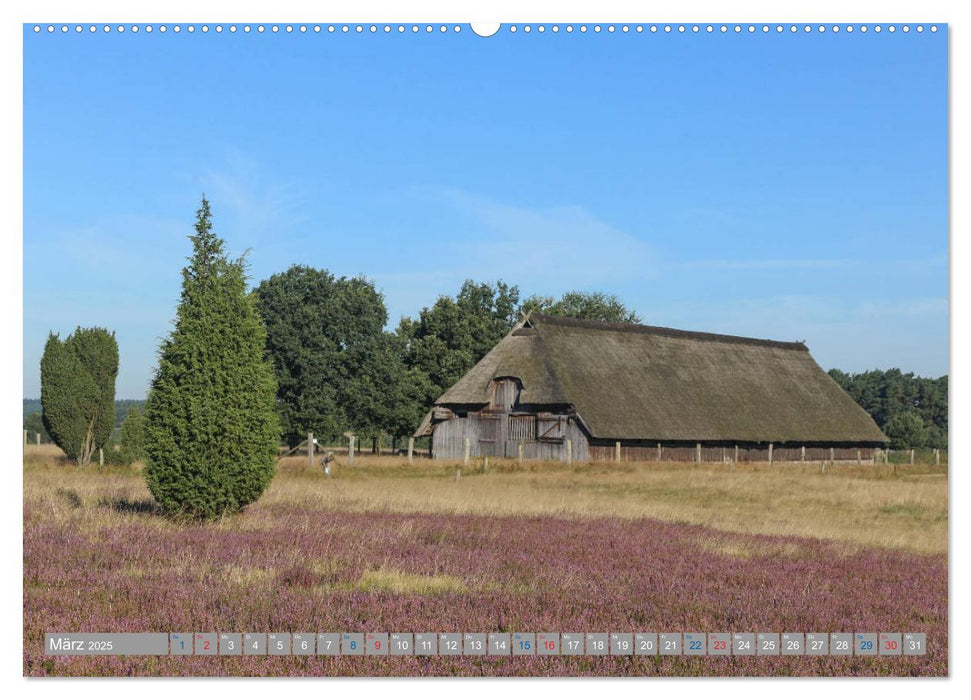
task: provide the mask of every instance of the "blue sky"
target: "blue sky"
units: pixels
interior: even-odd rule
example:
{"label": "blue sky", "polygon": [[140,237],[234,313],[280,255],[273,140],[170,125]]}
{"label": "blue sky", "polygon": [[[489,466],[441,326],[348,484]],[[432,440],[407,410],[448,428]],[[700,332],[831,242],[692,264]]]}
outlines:
{"label": "blue sky", "polygon": [[372,279],[385,296],[391,325],[457,289],[465,278],[517,283],[524,294],[557,295],[572,288],[615,292],[650,324],[806,342],[820,365],[852,371],[894,367],[931,377],[947,373],[947,33],[786,34],[509,34],[478,38],[466,29],[458,34],[145,34],[24,34],[24,395],[39,396],[39,361],[48,330],[66,335],[78,325],[115,329],[121,351],[118,398],[143,398],[152,376],[156,349],[173,316],[193,218],[202,192],[211,200],[216,230],[235,254],[247,249],[254,283],[297,262]]}

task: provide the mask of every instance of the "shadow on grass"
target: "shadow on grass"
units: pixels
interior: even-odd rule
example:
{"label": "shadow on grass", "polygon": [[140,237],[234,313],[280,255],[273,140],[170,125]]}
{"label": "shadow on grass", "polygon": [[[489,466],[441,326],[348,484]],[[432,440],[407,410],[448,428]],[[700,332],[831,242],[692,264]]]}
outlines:
{"label": "shadow on grass", "polygon": [[132,499],[121,497],[103,498],[98,501],[97,506],[108,508],[118,513],[124,514],[164,516],[165,514],[161,507],[151,499]]}
{"label": "shadow on grass", "polygon": [[65,500],[70,507],[74,509],[79,509],[83,507],[83,501],[75,489],[58,488],[55,493],[55,495]]}

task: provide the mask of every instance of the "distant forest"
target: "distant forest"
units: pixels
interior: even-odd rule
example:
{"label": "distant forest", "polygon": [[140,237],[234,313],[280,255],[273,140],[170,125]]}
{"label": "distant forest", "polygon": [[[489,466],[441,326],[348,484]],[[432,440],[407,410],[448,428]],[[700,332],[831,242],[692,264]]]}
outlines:
{"label": "distant forest", "polygon": [[[38,419],[42,412],[42,406],[41,401],[38,397],[37,399],[23,399],[23,408],[24,428],[33,432],[38,429],[38,420],[36,419],[28,421],[32,414],[36,414]],[[134,407],[142,410],[145,404],[145,400],[135,400],[125,399],[123,400],[115,400],[115,428],[120,429],[122,423],[130,408]],[[42,437],[45,441],[50,440],[45,431],[40,429]]]}
{"label": "distant forest", "polygon": [[863,407],[891,440],[891,448],[918,448],[922,447],[947,449],[948,444],[948,375],[935,379],[916,376],[912,373],[903,373],[899,369],[875,370],[854,374],[846,373],[834,368],[828,373],[859,405]]}

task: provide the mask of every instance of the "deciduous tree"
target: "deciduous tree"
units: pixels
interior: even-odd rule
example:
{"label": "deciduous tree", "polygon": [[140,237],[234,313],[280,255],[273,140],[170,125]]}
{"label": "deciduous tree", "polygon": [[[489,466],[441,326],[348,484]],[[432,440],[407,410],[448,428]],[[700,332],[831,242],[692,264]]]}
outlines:
{"label": "deciduous tree", "polygon": [[614,295],[601,292],[590,292],[572,291],[564,294],[559,300],[549,297],[534,295],[525,300],[521,308],[523,312],[536,311],[545,315],[618,323],[642,323],[641,317],[635,312],[629,309]]}
{"label": "deciduous tree", "polygon": [[884,427],[884,432],[891,441],[891,447],[899,449],[910,449],[924,447],[927,440],[926,427],[923,420],[916,411],[905,411],[896,414]]}
{"label": "deciduous tree", "polygon": [[403,318],[398,328],[407,367],[421,371],[427,378],[430,386],[428,405],[464,374],[508,333],[519,318],[519,289],[499,281],[494,284],[466,280],[456,297],[441,296],[431,308],[423,308],[417,320]]}

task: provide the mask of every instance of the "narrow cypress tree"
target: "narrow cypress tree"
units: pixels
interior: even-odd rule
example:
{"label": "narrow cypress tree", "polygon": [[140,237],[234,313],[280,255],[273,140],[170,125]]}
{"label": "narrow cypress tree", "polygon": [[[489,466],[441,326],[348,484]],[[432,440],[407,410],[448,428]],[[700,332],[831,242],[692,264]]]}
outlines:
{"label": "narrow cypress tree", "polygon": [[53,440],[67,455],[81,466],[89,463],[94,452],[108,443],[114,424],[114,392],[119,363],[118,347],[114,334],[103,328],[78,328],[62,342],[56,334],[50,333],[41,362],[41,388],[44,426]]}
{"label": "narrow cypress tree", "polygon": [[146,405],[146,482],[155,499],[167,512],[205,518],[235,512],[258,498],[272,479],[279,438],[275,404],[276,389],[272,366],[264,359],[266,332],[251,295],[247,294],[243,257],[232,261],[224,254],[224,241],[213,234],[209,202],[203,198],[191,240],[194,251],[182,273],[182,292],[173,331],[161,344],[158,367]]}

